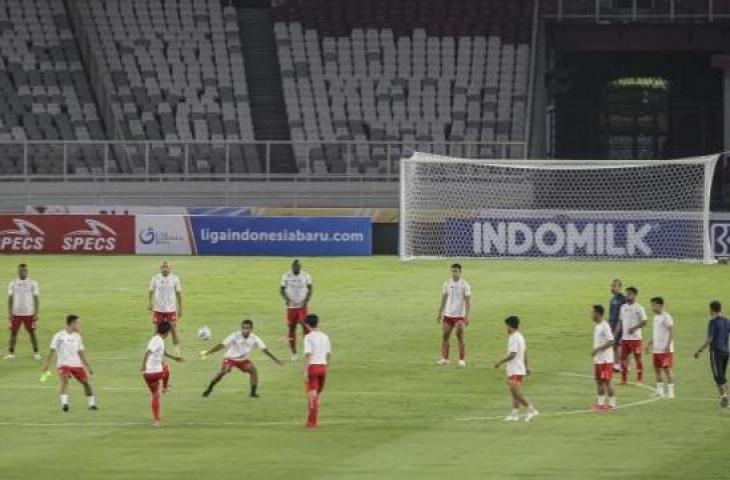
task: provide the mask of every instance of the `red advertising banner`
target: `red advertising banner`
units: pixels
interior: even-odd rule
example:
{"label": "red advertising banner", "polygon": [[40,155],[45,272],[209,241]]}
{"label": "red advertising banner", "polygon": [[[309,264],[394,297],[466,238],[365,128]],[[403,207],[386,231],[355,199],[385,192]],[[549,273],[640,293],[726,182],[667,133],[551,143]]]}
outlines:
{"label": "red advertising banner", "polygon": [[135,254],[134,216],[122,215],[0,215],[0,253],[44,253],[67,254]]}

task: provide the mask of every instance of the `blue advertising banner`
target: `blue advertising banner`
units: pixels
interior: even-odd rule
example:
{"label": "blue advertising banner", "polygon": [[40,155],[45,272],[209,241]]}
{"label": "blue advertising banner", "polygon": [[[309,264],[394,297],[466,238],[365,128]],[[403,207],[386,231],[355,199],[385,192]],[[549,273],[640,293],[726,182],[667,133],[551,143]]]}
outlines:
{"label": "blue advertising banner", "polygon": [[370,218],[364,217],[242,217],[220,216],[191,216],[190,221],[193,237],[198,255],[303,256],[366,256],[372,254],[372,223]]}
{"label": "blue advertising banner", "polygon": [[702,257],[702,222],[690,220],[619,219],[511,218],[469,219],[448,220],[445,224],[444,239],[447,255],[457,257],[501,256],[506,257],[582,257],[605,258],[689,258]]}

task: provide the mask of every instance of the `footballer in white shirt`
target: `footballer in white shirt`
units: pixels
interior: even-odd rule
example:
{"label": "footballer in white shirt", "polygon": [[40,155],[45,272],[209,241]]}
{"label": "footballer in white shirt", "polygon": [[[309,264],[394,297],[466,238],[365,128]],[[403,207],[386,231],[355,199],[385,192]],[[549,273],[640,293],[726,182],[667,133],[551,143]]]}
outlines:
{"label": "footballer in white shirt", "polygon": [[450,266],[451,278],[443,283],[441,299],[436,322],[442,325],[441,359],[437,363],[441,365],[449,364],[450,337],[455,328],[459,351],[459,366],[466,366],[465,357],[466,353],[465,342],[465,328],[469,323],[471,290],[468,282],[462,278],[462,266],[456,263]]}
{"label": "footballer in white shirt", "polygon": [[259,348],[279,366],[284,365],[267,347],[263,341],[253,332],[254,324],[252,320],[246,319],[241,322],[240,330],[231,334],[220,343],[208,350],[201,352],[202,359],[206,359],[208,355],[225,349],[224,357],[219,371],[213,378],[203,393],[203,397],[209,397],[216,384],[222,380],[235,367],[250,376],[250,397],[258,398],[257,388],[258,384],[258,372],[251,358],[251,353],[255,348]]}
{"label": "footballer in white shirt", "polygon": [[[594,375],[597,387],[597,402],[593,409],[597,412],[612,411],[616,409],[616,397],[614,387],[612,383],[614,356],[614,337],[609,323],[604,320],[605,308],[601,305],[594,305],[592,309],[591,318],[594,323],[593,343],[591,353],[594,365]],[[608,395],[608,403],[605,402]]]}
{"label": "footballer in white shirt", "polygon": [[310,330],[304,339],[305,371],[304,369],[305,387],[308,397],[308,416],[306,424],[307,428],[317,428],[318,424],[318,415],[321,396],[325,385],[328,367],[331,355],[331,345],[329,337],[318,329],[319,323],[319,319],[317,315],[311,314],[306,317],[305,321]]}
{"label": "footballer in white shirt", "polygon": [[94,394],[88,378],[93,372],[87,360],[83,343],[80,333],[80,325],[79,316],[69,314],[66,318],[66,327],[55,334],[50,343],[50,349],[43,370],[41,381],[45,382],[48,377],[51,363],[53,356],[57,355],[57,363],[56,367],[60,382],[60,399],[63,412],[67,412],[69,408],[69,399],[68,390],[69,378],[73,377],[83,385],[89,410],[97,410]]}
{"label": "footballer in white shirt", "polygon": [[656,387],[655,396],[662,398],[674,398],[675,394],[674,387],[673,373],[674,339],[674,321],[671,315],[665,310],[663,297],[655,297],[651,299],[651,307],[654,314],[652,336],[647,345],[647,352],[653,347],[653,364],[655,372],[656,382]]}
{"label": "footballer in white shirt", "polygon": [[301,324],[303,336],[310,332],[304,321],[308,313],[308,307],[313,291],[313,285],[311,277],[308,273],[302,270],[300,261],[296,259],[291,263],[291,270],[282,275],[280,286],[280,294],[285,303],[286,309],[286,319],[288,330],[288,341],[291,352],[291,361],[297,360],[296,334],[297,326]]}
{"label": "footballer in white shirt", "polygon": [[156,333],[149,341],[143,357],[141,369],[143,378],[149,389],[151,394],[151,407],[153,419],[153,426],[158,427],[160,426],[161,393],[167,393],[169,390],[169,384],[170,372],[164,358],[170,358],[177,362],[181,362],[185,360],[178,355],[172,355],[167,352],[165,348],[165,340],[171,331],[171,322],[160,322],[156,327]]}
{"label": "footballer in white shirt", "polygon": [[621,306],[620,313],[620,321],[614,333],[614,338],[618,338],[621,334],[621,384],[627,384],[629,364],[629,356],[633,354],[635,360],[637,372],[637,385],[643,384],[642,333],[642,328],[647,324],[647,317],[643,306],[637,303],[638,290],[634,287],[628,287],[625,291],[625,298],[626,302]]}
{"label": "footballer in white shirt", "polygon": [[17,278],[10,282],[8,288],[8,316],[10,333],[8,353],[4,358],[8,360],[15,359],[15,352],[17,341],[17,335],[22,325],[28,333],[32,346],[34,359],[41,360],[36,333],[39,309],[39,284],[28,276],[29,271],[27,265],[23,263],[17,267]]}
{"label": "footballer in white shirt", "polygon": [[505,323],[508,336],[508,342],[507,355],[495,363],[495,369],[499,369],[504,364],[506,364],[507,382],[510,392],[512,400],[512,412],[504,419],[507,421],[519,421],[519,409],[523,407],[527,409],[527,413],[524,420],[528,422],[538,415],[539,413],[532,403],[523,393],[522,388],[524,377],[529,374],[526,344],[524,337],[519,330],[520,320],[517,316],[510,316],[505,319]]}
{"label": "footballer in white shirt", "polygon": [[156,332],[156,326],[163,322],[170,322],[172,340],[176,350],[176,355],[180,357],[180,344],[178,335],[176,330],[177,320],[181,318],[183,313],[182,308],[182,290],[179,277],[171,272],[171,267],[169,262],[165,260],[160,264],[160,273],[153,276],[149,284],[148,299],[148,308],[153,314],[153,322]]}

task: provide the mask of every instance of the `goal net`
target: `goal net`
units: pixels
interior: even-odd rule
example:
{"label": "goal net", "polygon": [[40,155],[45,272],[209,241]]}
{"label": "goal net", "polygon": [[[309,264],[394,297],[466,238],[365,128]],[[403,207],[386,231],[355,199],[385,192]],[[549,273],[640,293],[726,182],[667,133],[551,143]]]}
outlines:
{"label": "goal net", "polygon": [[675,160],[607,160],[599,161],[523,160],[471,160],[416,153],[401,161],[400,214],[400,256],[402,260],[452,257],[507,258],[646,259],[668,259],[713,262],[709,234],[709,202],[711,182],[718,155]]}

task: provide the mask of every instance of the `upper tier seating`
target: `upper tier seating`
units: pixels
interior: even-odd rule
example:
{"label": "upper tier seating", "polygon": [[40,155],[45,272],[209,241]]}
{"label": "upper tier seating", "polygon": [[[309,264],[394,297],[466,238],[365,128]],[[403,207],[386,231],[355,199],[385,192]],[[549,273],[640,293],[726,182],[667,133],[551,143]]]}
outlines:
{"label": "upper tier seating", "polygon": [[[194,143],[185,148],[184,141],[254,140],[236,10],[231,7],[223,8],[220,0],[82,0],[81,8],[87,30],[96,46],[95,58],[110,85],[112,108],[116,117],[120,119],[124,138],[134,140],[161,140],[181,142],[179,146],[153,146],[149,153],[151,173],[211,172],[222,173],[226,170],[226,148]],[[255,148],[243,149],[236,147],[230,150],[230,170],[236,173],[261,171]],[[142,172],[145,168],[145,149],[129,146],[116,154],[126,158],[126,169]]]}
{"label": "upper tier seating", "polygon": [[[533,1],[527,0],[462,1],[435,0],[308,0],[304,2],[290,1],[278,8],[275,28],[292,140],[324,142],[322,147],[294,146],[300,171],[309,168],[315,172],[384,173],[387,167],[387,156],[401,151],[395,147],[359,145],[350,151],[331,142],[338,140],[402,142],[420,149],[453,156],[492,157],[501,155],[502,151],[485,143],[525,140],[526,111]],[[460,145],[428,145],[423,142],[468,142]],[[506,151],[507,155],[522,156],[522,147]]]}
{"label": "upper tier seating", "polygon": [[[100,140],[106,137],[80,56],[63,0],[0,0],[0,141],[15,141]],[[62,158],[64,146],[57,144],[42,145],[28,149],[28,174],[62,173],[63,162],[47,160]],[[81,173],[100,168],[103,156],[98,155],[95,146],[72,147],[68,152],[67,173]],[[3,145],[0,149],[0,174],[23,174],[25,169],[24,147]]]}

